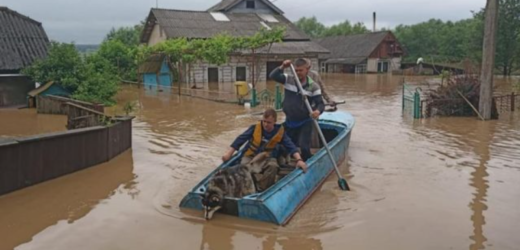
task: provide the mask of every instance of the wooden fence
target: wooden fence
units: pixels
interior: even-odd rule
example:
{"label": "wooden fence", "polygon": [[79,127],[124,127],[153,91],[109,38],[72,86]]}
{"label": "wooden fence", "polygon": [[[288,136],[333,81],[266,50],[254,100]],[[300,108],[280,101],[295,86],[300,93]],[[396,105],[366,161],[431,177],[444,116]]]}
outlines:
{"label": "wooden fence", "polygon": [[65,103],[70,103],[82,106],[89,109],[102,113],[104,112],[104,105],[100,104],[94,104],[71,99],[63,97],[48,95],[50,96],[37,96],[37,112],[40,114],[55,114],[68,115],[68,107]]}
{"label": "wooden fence", "polygon": [[497,106],[497,109],[499,113],[509,112],[513,112],[520,109],[520,94],[515,94],[514,92],[508,95],[494,96],[493,98]]}
{"label": "wooden fence", "polygon": [[115,123],[109,126],[99,126],[62,132],[23,138],[0,142],[0,195],[52,179],[108,161],[131,147],[132,125],[132,117],[126,118],[114,119]]}
{"label": "wooden fence", "polygon": [[103,113],[69,102],[65,102],[67,103],[62,104],[64,110],[66,110],[68,118],[67,123],[67,129],[75,129],[91,127],[96,126],[101,126],[109,124],[113,122],[111,117],[107,116]]}

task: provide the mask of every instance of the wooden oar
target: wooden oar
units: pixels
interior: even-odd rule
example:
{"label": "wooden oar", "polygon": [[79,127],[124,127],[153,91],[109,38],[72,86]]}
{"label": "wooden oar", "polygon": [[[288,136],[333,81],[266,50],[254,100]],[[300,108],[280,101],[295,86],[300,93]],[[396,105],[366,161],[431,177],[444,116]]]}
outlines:
{"label": "wooden oar", "polygon": [[[329,147],[322,132],[317,120],[316,119],[312,119],[314,125],[316,130],[319,134],[319,136],[334,166],[338,179],[338,184],[341,190],[347,191],[350,190],[349,186],[346,180],[343,178]],[[296,81],[298,89],[299,89],[301,93],[304,97],[306,107],[309,112],[309,114],[313,112],[312,108],[308,100],[309,99],[305,97],[303,88],[295,70],[294,66],[291,64],[291,69]]]}
{"label": "wooden oar", "polygon": [[479,117],[482,121],[486,121],[485,120],[478,110],[474,107],[470,101],[458,90],[456,90],[461,97],[468,103],[473,110]]}
{"label": "wooden oar", "polygon": [[[256,112],[249,114],[237,116],[238,117],[243,118],[241,117],[252,116],[258,116],[263,114],[265,112],[261,111],[263,112]],[[334,105],[330,104],[325,104],[325,106],[336,107],[337,105],[341,105],[346,103],[346,101],[342,101],[338,102],[334,102],[336,103]],[[331,109],[329,110],[325,110],[328,112],[332,112],[337,110],[335,109]],[[283,110],[281,109],[277,109],[276,112],[283,112]]]}

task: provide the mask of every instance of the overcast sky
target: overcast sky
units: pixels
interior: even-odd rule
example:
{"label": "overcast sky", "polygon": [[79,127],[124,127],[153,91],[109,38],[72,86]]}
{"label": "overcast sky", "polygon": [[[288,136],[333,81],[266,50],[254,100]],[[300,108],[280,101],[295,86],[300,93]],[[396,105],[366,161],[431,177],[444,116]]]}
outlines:
{"label": "overcast sky", "polygon": [[[5,6],[30,17],[42,23],[50,39],[65,42],[74,42],[78,44],[95,44],[100,43],[104,36],[112,27],[131,26],[144,19],[149,12],[150,8],[156,6],[156,0],[0,0],[0,6]],[[372,12],[376,10],[378,17],[378,28],[384,27],[391,28],[399,24],[413,24],[435,18],[453,21],[471,17],[471,11],[479,10],[485,6],[486,0],[456,0],[442,1],[420,0],[284,0],[272,0],[278,7],[282,9],[290,20],[295,21],[301,17],[316,16],[319,21],[328,25],[335,24],[347,19],[353,22],[364,22],[368,27],[372,27]],[[221,0],[158,0],[160,8],[191,10],[205,10]]]}

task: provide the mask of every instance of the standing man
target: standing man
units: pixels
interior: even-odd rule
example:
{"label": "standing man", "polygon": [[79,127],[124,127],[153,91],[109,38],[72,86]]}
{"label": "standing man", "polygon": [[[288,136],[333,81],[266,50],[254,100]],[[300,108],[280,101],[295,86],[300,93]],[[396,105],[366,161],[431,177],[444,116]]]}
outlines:
{"label": "standing man", "polygon": [[[297,76],[301,83],[303,88],[303,93],[298,89],[295,76],[284,74],[284,69],[289,68],[292,62],[289,60],[284,61],[282,65],[271,72],[270,77],[280,83],[284,84],[284,93],[283,110],[286,115],[286,121],[284,125],[289,136],[296,145],[300,147],[303,160],[309,159],[312,155],[310,151],[312,134],[313,130],[312,123],[312,119],[318,119],[325,107],[320,87],[313,79],[308,76],[310,66],[306,59],[297,59],[295,62],[295,68]],[[307,98],[314,109],[310,115],[306,107],[304,98]]]}
{"label": "standing man", "polygon": [[327,104],[330,104],[330,106],[334,107],[336,106],[336,102],[332,100],[332,98],[328,95],[328,91],[327,91],[324,83],[320,75],[317,71],[311,69],[312,65],[312,64],[311,60],[307,59],[305,59],[307,62],[309,66],[309,71],[308,76],[312,79],[319,85],[321,89],[321,93],[324,100]]}

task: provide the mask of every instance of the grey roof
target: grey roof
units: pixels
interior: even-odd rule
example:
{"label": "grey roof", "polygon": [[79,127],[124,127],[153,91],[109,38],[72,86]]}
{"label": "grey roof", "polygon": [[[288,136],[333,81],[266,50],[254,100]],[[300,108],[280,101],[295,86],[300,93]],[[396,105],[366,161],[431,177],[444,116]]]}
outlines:
{"label": "grey roof", "polygon": [[318,43],[330,51],[330,56],[327,58],[341,60],[348,62],[344,64],[355,64],[360,62],[369,57],[383,41],[385,37],[392,33],[388,31],[383,31],[381,32],[377,32],[364,34],[344,36],[327,37],[325,38],[317,39],[313,40]]}
{"label": "grey roof", "polygon": [[[241,2],[246,0],[222,0],[222,1],[218,3],[212,7],[207,10],[209,12],[225,12],[229,10]],[[256,1],[261,1],[271,8],[272,9],[279,14],[284,14],[284,12],[268,0],[258,0]]]}
{"label": "grey roof", "polygon": [[[256,53],[265,55],[270,54],[295,55],[318,54],[327,54],[330,52],[318,44],[314,42],[310,41],[300,41],[296,42],[291,42],[275,43],[271,46],[267,46],[257,50]],[[243,54],[249,54],[251,51],[244,51]]]}
{"label": "grey roof", "polygon": [[348,58],[336,58],[325,61],[325,63],[332,64],[345,64],[356,65],[361,63],[367,59],[367,57],[352,57]]}
{"label": "grey roof", "polygon": [[148,57],[144,62],[139,65],[138,69],[138,73],[142,74],[149,73],[156,73],[156,74],[160,72],[162,65],[165,59],[167,59],[166,55],[164,54],[153,54]]}
{"label": "grey roof", "polygon": [[[238,37],[247,36],[252,36],[263,27],[261,18],[256,13],[224,13],[231,21],[216,21],[209,12],[201,11],[170,10],[168,9],[152,9],[148,18],[147,23],[141,37],[141,42],[147,42],[152,32],[155,23],[158,23],[163,30],[168,38],[177,38],[181,37],[190,38],[210,38],[219,34],[227,34]],[[295,40],[308,41],[310,38],[302,32],[293,24],[282,15],[272,15],[280,22],[276,23],[271,22],[266,24],[270,27],[282,26],[286,26],[286,35],[284,40]]]}
{"label": "grey roof", "polygon": [[10,9],[9,8],[0,6],[0,71],[17,71],[33,63],[36,59],[40,59],[46,57],[49,46],[49,40],[43,28],[41,23]]}

